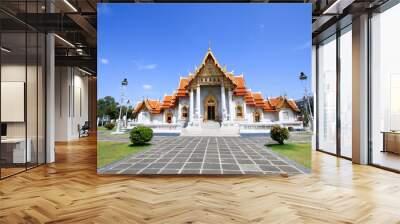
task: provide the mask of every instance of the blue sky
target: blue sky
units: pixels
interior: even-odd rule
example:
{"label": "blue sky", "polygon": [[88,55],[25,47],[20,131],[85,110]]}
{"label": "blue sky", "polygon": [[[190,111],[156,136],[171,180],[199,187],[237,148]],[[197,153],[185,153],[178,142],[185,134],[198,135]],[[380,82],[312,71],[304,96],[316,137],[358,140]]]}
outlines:
{"label": "blue sky", "polygon": [[[119,87],[122,79],[127,78],[129,82],[127,90],[127,95],[134,103],[144,98],[161,99],[165,93],[170,94],[177,88],[180,76],[185,76],[200,64],[207,51],[210,41],[212,51],[221,65],[226,65],[229,72],[233,70],[235,75],[244,74],[247,87],[254,91],[261,91],[264,97],[277,96],[285,94],[290,98],[300,99],[304,91],[304,85],[297,79],[301,70],[311,77],[311,4],[108,4],[98,4],[98,97],[113,96],[119,99]],[[310,87],[310,80],[306,85]]]}

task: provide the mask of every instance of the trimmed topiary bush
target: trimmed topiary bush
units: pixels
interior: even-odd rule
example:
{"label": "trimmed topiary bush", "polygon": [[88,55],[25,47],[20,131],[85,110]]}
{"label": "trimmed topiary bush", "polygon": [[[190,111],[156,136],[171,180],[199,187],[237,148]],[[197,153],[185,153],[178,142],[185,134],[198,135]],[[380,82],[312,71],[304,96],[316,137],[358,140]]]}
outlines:
{"label": "trimmed topiary bush", "polygon": [[271,128],[271,138],[276,141],[280,144],[283,145],[285,140],[289,139],[289,130],[286,128],[278,126],[275,126]]}
{"label": "trimmed topiary bush", "polygon": [[130,131],[130,139],[133,145],[143,145],[151,140],[153,136],[153,131],[151,128],[143,126],[139,126],[134,128]]}
{"label": "trimmed topiary bush", "polygon": [[103,126],[108,130],[112,130],[115,126],[115,124],[113,123],[108,123]]}

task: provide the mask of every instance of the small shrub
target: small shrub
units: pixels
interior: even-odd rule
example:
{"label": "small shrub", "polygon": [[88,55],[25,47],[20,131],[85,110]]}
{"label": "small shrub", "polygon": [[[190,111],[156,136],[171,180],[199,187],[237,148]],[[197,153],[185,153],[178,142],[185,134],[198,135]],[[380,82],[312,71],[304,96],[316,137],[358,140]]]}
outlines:
{"label": "small shrub", "polygon": [[153,135],[153,131],[151,128],[143,126],[140,126],[133,128],[130,133],[130,139],[133,145],[142,145],[148,142],[152,139]]}
{"label": "small shrub", "polygon": [[276,141],[280,144],[283,145],[285,140],[289,139],[289,130],[287,128],[283,128],[278,126],[275,126],[271,128],[271,138]]}
{"label": "small shrub", "polygon": [[288,131],[291,132],[295,131],[294,130],[294,128],[292,127],[288,127]]}
{"label": "small shrub", "polygon": [[112,130],[115,126],[115,124],[113,123],[108,123],[103,126],[108,130]]}

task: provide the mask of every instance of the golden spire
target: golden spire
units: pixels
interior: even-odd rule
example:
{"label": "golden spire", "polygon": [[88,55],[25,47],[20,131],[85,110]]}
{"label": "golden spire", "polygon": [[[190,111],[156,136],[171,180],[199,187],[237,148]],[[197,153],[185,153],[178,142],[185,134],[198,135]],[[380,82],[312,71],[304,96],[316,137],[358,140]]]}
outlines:
{"label": "golden spire", "polygon": [[208,51],[211,51],[211,41],[209,41],[208,44]]}

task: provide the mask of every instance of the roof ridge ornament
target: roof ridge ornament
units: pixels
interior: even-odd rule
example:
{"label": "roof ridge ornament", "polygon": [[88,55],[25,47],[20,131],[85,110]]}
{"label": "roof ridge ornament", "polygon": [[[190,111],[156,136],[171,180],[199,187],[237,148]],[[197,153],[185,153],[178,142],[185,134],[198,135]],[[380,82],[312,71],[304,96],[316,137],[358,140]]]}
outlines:
{"label": "roof ridge ornament", "polygon": [[209,39],[208,46],[208,51],[211,51],[211,41]]}

